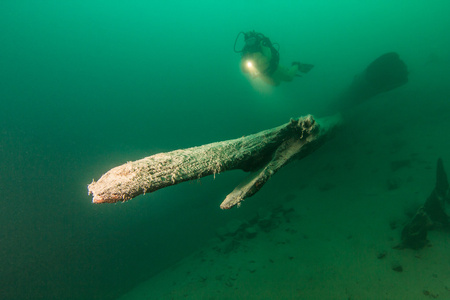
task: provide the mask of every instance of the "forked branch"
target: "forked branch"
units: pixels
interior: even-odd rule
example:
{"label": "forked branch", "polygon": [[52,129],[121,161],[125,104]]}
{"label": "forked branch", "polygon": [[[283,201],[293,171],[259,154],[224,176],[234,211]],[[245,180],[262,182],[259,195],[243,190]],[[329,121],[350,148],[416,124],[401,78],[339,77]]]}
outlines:
{"label": "forked branch", "polygon": [[315,120],[310,114],[275,128],[237,139],[213,143],[196,147],[157,154],[113,168],[102,176],[98,181],[94,181],[88,186],[89,194],[93,196],[93,203],[112,203],[131,199],[139,195],[152,192],[165,187],[234,169],[239,169],[252,172],[249,177],[227,196],[221,207],[226,209],[238,204],[244,199],[253,195],[283,166],[294,158],[301,158],[314,151],[330,136],[341,121],[340,115]]}

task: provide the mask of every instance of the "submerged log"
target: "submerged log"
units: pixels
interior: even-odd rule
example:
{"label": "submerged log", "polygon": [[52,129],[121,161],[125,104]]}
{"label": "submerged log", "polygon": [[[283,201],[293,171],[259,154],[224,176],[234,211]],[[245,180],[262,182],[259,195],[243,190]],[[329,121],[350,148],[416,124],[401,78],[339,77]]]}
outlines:
{"label": "submerged log", "polygon": [[330,137],[341,122],[341,116],[338,114],[331,117],[315,119],[310,115],[293,120],[281,126],[237,139],[213,143],[196,147],[157,154],[113,168],[102,176],[98,181],[94,181],[88,186],[89,194],[93,196],[93,203],[110,203],[127,201],[137,196],[186,181],[193,180],[210,175],[214,175],[229,170],[241,169],[252,172],[238,187],[229,194],[221,205],[224,210],[239,204],[244,199],[253,195],[282,167],[293,159],[303,157],[311,153],[323,144]]}

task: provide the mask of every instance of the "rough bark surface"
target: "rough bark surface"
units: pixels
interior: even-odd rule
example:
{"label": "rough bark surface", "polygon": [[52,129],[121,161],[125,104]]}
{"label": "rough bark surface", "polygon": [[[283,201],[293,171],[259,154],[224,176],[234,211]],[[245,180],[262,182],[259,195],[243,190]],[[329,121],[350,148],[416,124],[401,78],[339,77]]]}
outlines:
{"label": "rough bark surface", "polygon": [[341,115],[315,120],[312,116],[308,115],[275,128],[237,139],[213,143],[196,147],[157,154],[113,168],[102,176],[98,181],[93,181],[88,187],[89,195],[93,195],[93,203],[112,203],[131,199],[139,195],[155,191],[162,188],[209,175],[214,175],[229,170],[239,169],[252,172],[249,177],[227,196],[221,207],[226,209],[238,204],[244,199],[251,196],[257,192],[271,176],[292,159],[304,157],[319,147],[334,131],[341,122]]}

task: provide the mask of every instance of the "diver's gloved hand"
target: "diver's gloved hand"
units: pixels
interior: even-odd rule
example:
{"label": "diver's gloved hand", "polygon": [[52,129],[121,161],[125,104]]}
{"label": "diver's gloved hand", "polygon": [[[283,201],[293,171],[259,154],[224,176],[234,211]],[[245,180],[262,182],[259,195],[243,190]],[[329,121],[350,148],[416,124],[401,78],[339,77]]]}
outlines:
{"label": "diver's gloved hand", "polygon": [[308,73],[314,66],[315,65],[309,64],[305,64],[298,62],[292,62],[291,66],[292,65],[297,65],[299,72],[304,73]]}

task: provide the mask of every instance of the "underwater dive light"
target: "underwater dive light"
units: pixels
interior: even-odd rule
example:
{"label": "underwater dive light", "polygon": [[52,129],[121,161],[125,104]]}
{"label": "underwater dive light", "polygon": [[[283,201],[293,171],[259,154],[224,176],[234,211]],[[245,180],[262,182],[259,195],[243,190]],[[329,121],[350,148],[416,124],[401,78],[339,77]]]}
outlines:
{"label": "underwater dive light", "polygon": [[255,66],[253,62],[253,61],[250,60],[246,60],[245,62],[245,66],[248,72],[253,76],[258,76],[259,74],[259,72]]}

